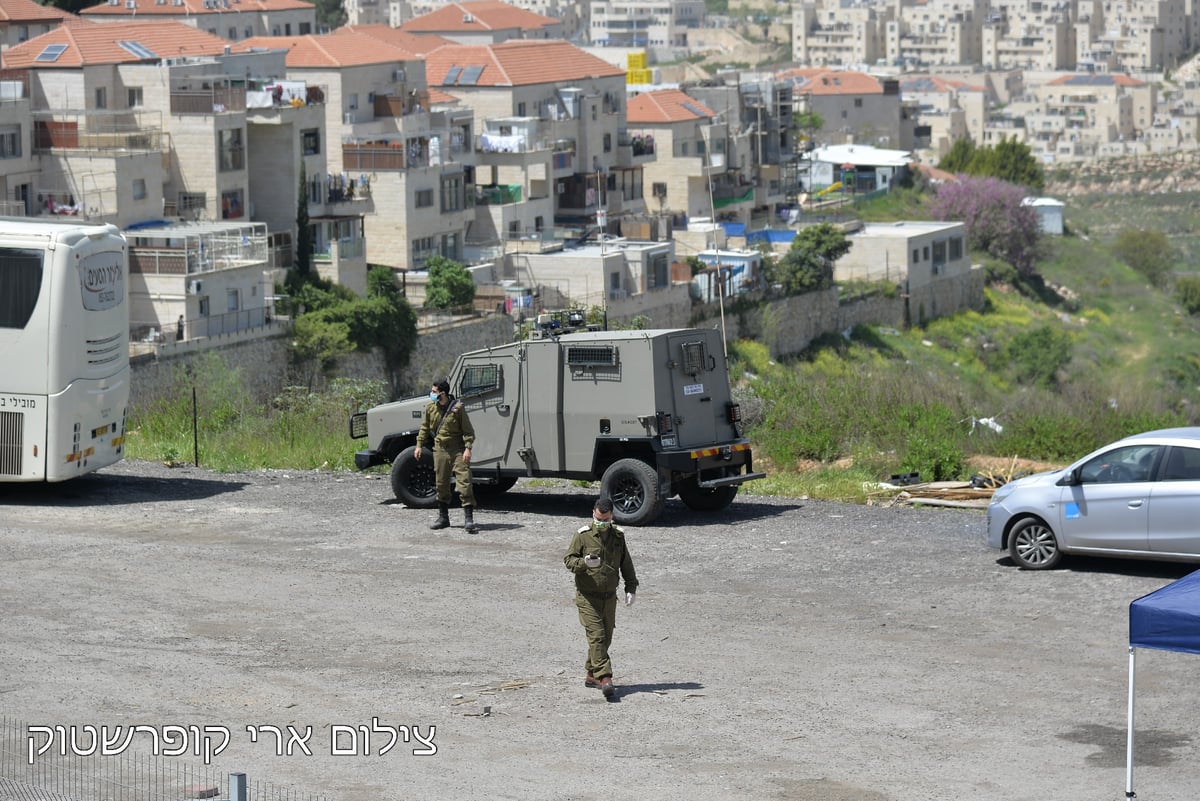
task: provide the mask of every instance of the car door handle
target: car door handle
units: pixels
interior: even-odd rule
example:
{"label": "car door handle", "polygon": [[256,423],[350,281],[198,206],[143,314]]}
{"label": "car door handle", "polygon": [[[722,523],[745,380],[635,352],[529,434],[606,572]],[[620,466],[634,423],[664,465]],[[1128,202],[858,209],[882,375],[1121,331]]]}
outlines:
{"label": "car door handle", "polygon": [[1136,500],[1133,500],[1128,503],[1128,508],[1132,509],[1136,509],[1142,506],[1144,501],[1140,499]]}

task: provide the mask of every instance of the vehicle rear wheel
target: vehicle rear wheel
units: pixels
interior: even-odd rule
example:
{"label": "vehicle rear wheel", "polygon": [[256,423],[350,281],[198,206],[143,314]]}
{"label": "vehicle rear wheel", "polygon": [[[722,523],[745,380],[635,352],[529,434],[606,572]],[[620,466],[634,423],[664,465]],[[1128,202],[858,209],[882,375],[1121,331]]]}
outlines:
{"label": "vehicle rear wheel", "polygon": [[1035,518],[1026,518],[1016,524],[1009,536],[1009,550],[1011,557],[1019,567],[1032,570],[1042,570],[1054,568],[1060,563],[1062,556],[1055,534],[1044,522]]}
{"label": "vehicle rear wheel", "polygon": [[473,484],[473,490],[476,496],[492,497],[501,495],[513,487],[517,482],[517,478],[513,477],[502,477],[494,482],[489,483],[485,482]]}
{"label": "vehicle rear wheel", "polygon": [[718,511],[724,509],[732,503],[738,491],[737,485],[732,485],[713,488],[707,488],[699,486],[697,476],[690,476],[682,481],[678,486],[679,499],[689,508],[696,511]]}
{"label": "vehicle rear wheel", "polygon": [[618,524],[635,525],[647,524],[658,518],[666,502],[659,496],[657,472],[648,464],[638,459],[626,458],[614,462],[604,473],[601,482],[601,495],[610,498],[613,504],[613,518]]}
{"label": "vehicle rear wheel", "polygon": [[436,476],[434,471],[432,451],[428,448],[422,449],[420,461],[414,458],[415,447],[409,447],[399,453],[392,463],[391,478],[392,489],[395,497],[411,508],[433,508],[437,503],[436,486]]}

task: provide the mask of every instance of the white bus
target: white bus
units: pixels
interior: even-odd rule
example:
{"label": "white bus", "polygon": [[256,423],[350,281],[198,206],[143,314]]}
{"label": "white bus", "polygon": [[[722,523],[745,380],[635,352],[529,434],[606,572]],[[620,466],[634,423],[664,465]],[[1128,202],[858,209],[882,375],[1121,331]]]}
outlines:
{"label": "white bus", "polygon": [[85,474],[123,459],[127,406],[130,394],[128,276],[128,247],[118,228],[110,224],[0,217],[0,482],[58,482]]}

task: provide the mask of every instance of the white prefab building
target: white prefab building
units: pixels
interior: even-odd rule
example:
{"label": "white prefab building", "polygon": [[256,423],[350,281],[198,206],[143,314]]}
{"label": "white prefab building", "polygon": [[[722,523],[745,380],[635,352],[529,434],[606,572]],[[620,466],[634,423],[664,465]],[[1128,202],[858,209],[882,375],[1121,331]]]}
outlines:
{"label": "white prefab building", "polygon": [[1061,236],[1064,231],[1064,202],[1048,197],[1035,198],[1029,197],[1022,201],[1023,205],[1030,206],[1038,213],[1040,219],[1042,233]]}

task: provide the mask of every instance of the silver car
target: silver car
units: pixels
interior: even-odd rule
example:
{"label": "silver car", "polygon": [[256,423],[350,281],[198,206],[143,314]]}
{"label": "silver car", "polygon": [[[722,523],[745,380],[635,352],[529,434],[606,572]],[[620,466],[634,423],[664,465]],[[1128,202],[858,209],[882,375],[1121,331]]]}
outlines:
{"label": "silver car", "polygon": [[1048,570],[1058,565],[1065,554],[1081,554],[1200,562],[1200,426],[1152,431],[1128,437],[1101,448],[1064,469],[1019,478],[997,489],[988,508],[988,546],[1008,552],[1019,567]]}

